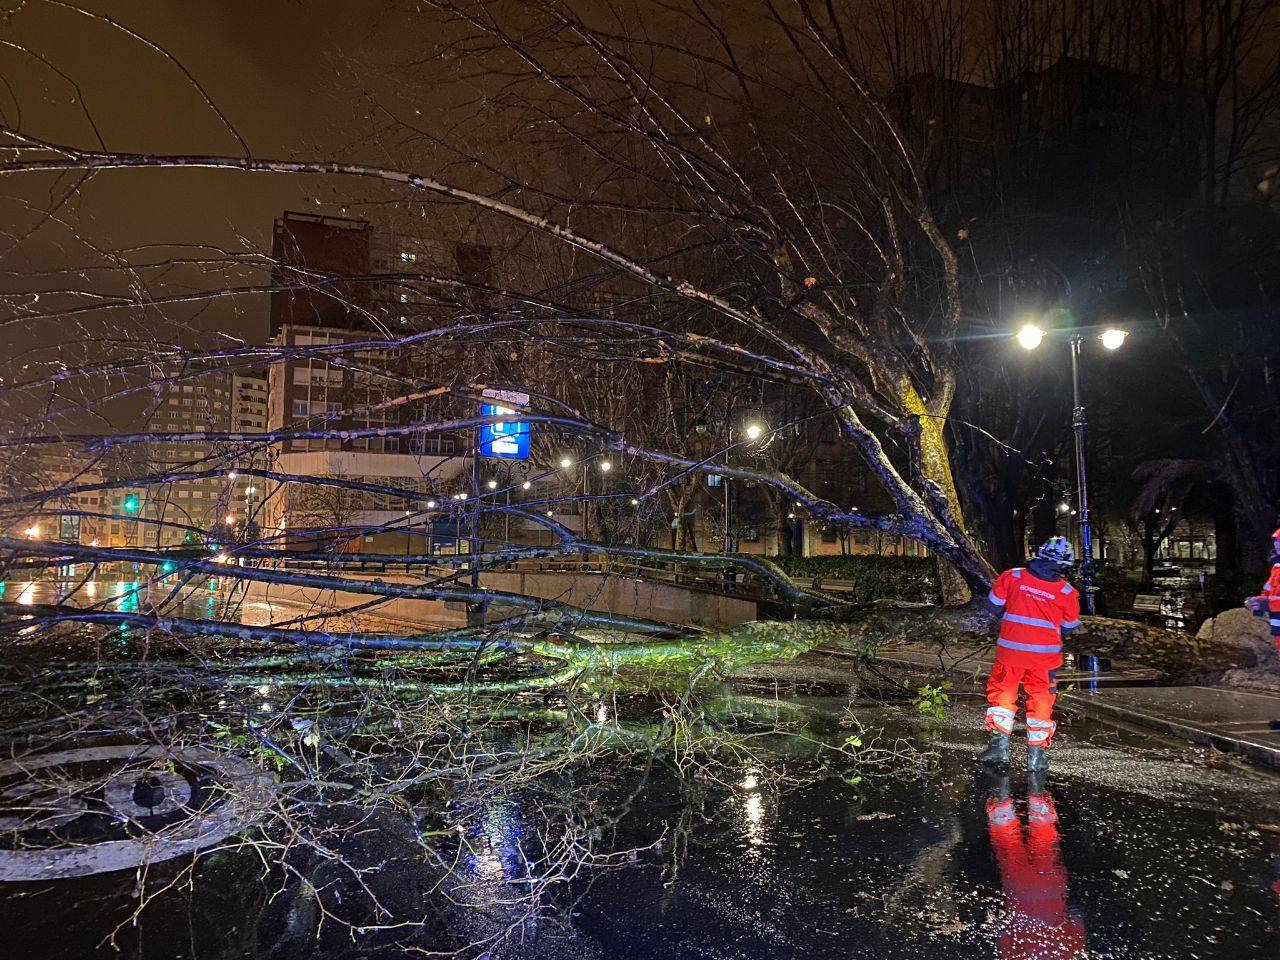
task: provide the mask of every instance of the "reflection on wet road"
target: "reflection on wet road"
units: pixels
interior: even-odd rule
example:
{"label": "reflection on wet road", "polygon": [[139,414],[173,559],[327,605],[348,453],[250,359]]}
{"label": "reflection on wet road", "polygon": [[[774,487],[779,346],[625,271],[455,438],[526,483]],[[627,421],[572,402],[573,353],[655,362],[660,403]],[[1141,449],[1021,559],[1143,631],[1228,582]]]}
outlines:
{"label": "reflection on wet road", "polygon": [[[943,732],[943,767],[925,778],[859,787],[829,781],[774,795],[760,792],[758,772],[748,768],[740,781],[679,846],[680,862],[657,855],[642,867],[599,877],[578,908],[574,956],[656,958],[1045,958],[1267,958],[1277,956],[1280,904],[1268,889],[1275,879],[1271,850],[1278,837],[1258,828],[1280,819],[1275,782],[1181,764],[1172,778],[1160,770],[1171,763],[1163,753],[1138,756],[1106,746],[1075,745],[1050,783],[1026,780],[1020,770],[1005,780],[973,768],[967,757],[977,740],[961,743],[958,730]],[[660,788],[646,814],[651,832],[678,822],[686,803],[673,785],[664,805]],[[510,956],[551,956],[536,949]]]}
{"label": "reflection on wet road", "polygon": [[[297,603],[245,599],[240,590],[229,595],[230,582],[219,578],[188,578],[173,572],[158,577],[148,577],[149,566],[117,564],[95,570],[88,563],[59,568],[58,576],[25,579],[15,576],[0,582],[0,599],[12,598],[22,605],[63,603],[114,612],[145,612],[158,609],[170,615],[196,619],[223,619],[259,626],[302,615],[321,612]],[[130,628],[125,627],[122,632],[127,635]]]}

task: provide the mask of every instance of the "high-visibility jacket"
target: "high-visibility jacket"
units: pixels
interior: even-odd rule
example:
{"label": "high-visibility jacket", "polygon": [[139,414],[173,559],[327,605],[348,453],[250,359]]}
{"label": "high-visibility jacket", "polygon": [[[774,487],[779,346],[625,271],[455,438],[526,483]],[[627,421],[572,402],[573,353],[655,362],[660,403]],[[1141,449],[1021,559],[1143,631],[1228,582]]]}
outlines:
{"label": "high-visibility jacket", "polygon": [[1272,636],[1280,643],[1280,556],[1274,559],[1269,578],[1264,584],[1257,599],[1265,601],[1258,613],[1268,617],[1270,624]]}
{"label": "high-visibility jacket", "polygon": [[1080,623],[1080,601],[1078,592],[1065,580],[1047,581],[1034,576],[1026,568],[1014,568],[1001,573],[989,595],[990,602],[1003,611],[997,647],[997,659],[1054,667],[1062,664],[1062,631],[1077,628]]}

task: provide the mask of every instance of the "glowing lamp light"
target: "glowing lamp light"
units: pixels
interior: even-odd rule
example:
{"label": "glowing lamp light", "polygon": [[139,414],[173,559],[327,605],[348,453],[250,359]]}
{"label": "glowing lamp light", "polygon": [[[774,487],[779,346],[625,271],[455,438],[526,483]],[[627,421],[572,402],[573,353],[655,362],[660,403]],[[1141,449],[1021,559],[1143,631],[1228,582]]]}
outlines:
{"label": "glowing lamp light", "polygon": [[570,457],[566,456],[562,457],[559,463],[560,467],[567,470],[573,466],[573,461]]}
{"label": "glowing lamp light", "polygon": [[552,517],[553,515],[553,511],[549,510],[545,512],[547,517]]}
{"label": "glowing lamp light", "polygon": [[527,490],[531,488],[531,481],[524,481],[522,484],[522,489]]}
{"label": "glowing lamp light", "polygon": [[41,531],[39,525],[35,525],[33,524],[23,531],[24,535],[32,539],[36,539],[40,537]]}
{"label": "glowing lamp light", "polygon": [[1070,508],[1069,504],[1065,502],[1059,504],[1058,508],[1059,512],[1064,514],[1068,512]]}
{"label": "glowing lamp light", "polygon": [[1016,335],[1017,342],[1025,349],[1034,351],[1042,342],[1046,335],[1044,330],[1032,323],[1028,323],[1021,328]]}
{"label": "glowing lamp light", "polygon": [[238,477],[238,473],[234,470],[227,473],[227,479],[234,481]]}
{"label": "glowing lamp light", "polygon": [[429,509],[433,509],[437,506],[437,502],[434,500],[427,500],[427,506]]}
{"label": "glowing lamp light", "polygon": [[1105,349],[1113,351],[1119,349],[1124,343],[1128,335],[1127,331],[1116,328],[1109,328],[1100,335],[1099,339]]}
{"label": "glowing lamp light", "polygon": [[631,498],[630,503],[633,506],[638,506],[640,502],[637,498]]}
{"label": "glowing lamp light", "polygon": [[140,504],[138,496],[134,494],[129,494],[124,499],[122,505],[125,512],[130,513],[135,513],[139,510]]}
{"label": "glowing lamp light", "polygon": [[487,482],[487,487],[491,490],[497,489],[498,485],[498,481],[492,479]]}
{"label": "glowing lamp light", "polygon": [[602,460],[599,465],[599,469],[603,472],[607,472],[611,470],[612,466],[611,462],[607,460]]}
{"label": "glowing lamp light", "polygon": [[226,525],[234,525],[235,521],[235,517],[232,515],[228,515],[224,521]]}
{"label": "glowing lamp light", "polygon": [[754,441],[758,439],[764,434],[765,430],[763,425],[756,422],[747,424],[744,431],[747,439]]}

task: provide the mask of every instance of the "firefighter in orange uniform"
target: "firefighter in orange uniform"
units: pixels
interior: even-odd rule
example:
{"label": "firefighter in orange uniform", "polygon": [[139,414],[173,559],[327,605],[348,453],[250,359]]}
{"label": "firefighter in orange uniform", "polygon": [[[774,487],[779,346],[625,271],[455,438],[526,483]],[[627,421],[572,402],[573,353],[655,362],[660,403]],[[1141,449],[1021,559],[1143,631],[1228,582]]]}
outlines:
{"label": "firefighter in orange uniform", "polygon": [[1068,907],[1067,874],[1060,855],[1057,816],[1053,801],[1044,786],[1044,773],[1032,773],[1028,777],[1027,821],[1024,830],[1006,786],[991,793],[987,802],[988,830],[1006,897],[1007,915],[997,942],[1001,960],[1063,960],[1086,957],[1086,930],[1079,916]]}
{"label": "firefighter in orange uniform", "polygon": [[987,600],[1001,617],[995,662],[985,691],[989,705],[986,715],[986,729],[992,734],[989,746],[977,757],[983,763],[1008,763],[1010,756],[1019,686],[1025,691],[1029,771],[1048,770],[1047,748],[1051,743],[1056,726],[1051,715],[1056,696],[1056,671],[1063,663],[1062,648],[1064,636],[1079,625],[1080,600],[1078,592],[1064,579],[1063,572],[1076,560],[1071,543],[1062,537],[1053,537],[1041,546],[1025,568],[1013,568],[1000,574]]}
{"label": "firefighter in orange uniform", "polygon": [[[1268,618],[1272,637],[1280,652],[1280,528],[1273,533],[1273,556],[1269,578],[1264,584],[1259,595],[1246,599],[1245,606],[1258,616]],[[1271,729],[1280,729],[1280,720],[1272,720],[1268,723]]]}
{"label": "firefighter in orange uniform", "polygon": [[1273,533],[1273,548],[1274,552],[1269,578],[1264,584],[1259,595],[1246,600],[1244,605],[1259,616],[1263,616],[1269,619],[1272,637],[1280,649],[1280,528]]}

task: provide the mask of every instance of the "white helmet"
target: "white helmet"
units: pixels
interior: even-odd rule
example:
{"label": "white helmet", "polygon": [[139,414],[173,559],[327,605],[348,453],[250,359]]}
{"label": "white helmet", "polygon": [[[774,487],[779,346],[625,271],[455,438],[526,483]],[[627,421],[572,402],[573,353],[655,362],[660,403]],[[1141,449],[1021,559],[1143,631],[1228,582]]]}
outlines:
{"label": "white helmet", "polygon": [[1069,566],[1075,563],[1075,552],[1071,542],[1064,537],[1053,536],[1037,549],[1036,555],[1038,558],[1053,561],[1062,566]]}

